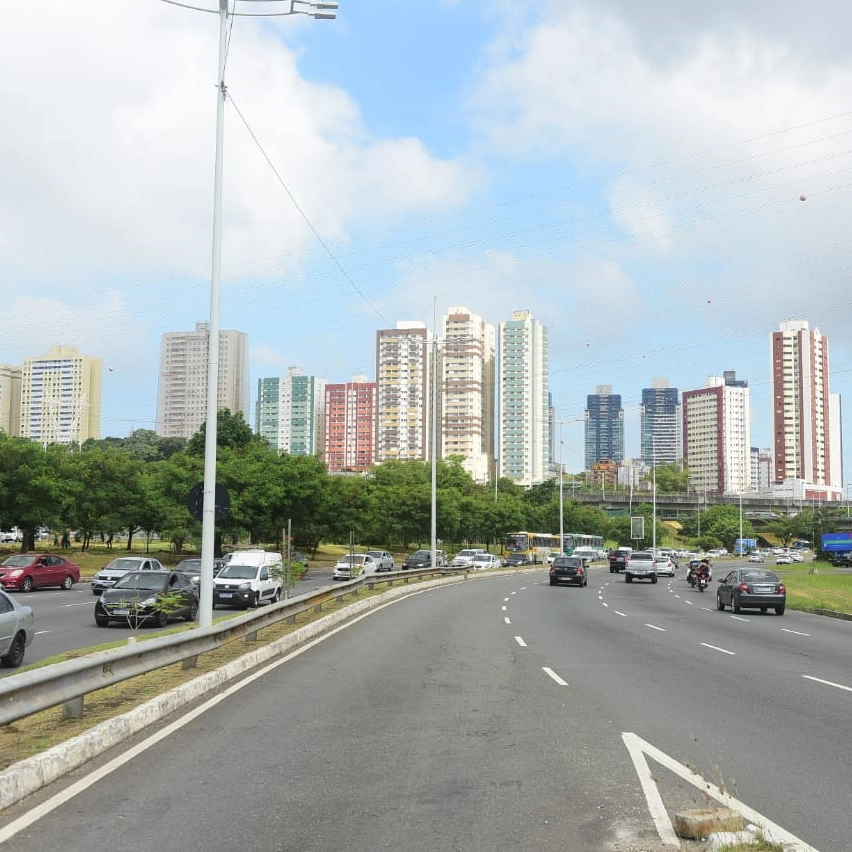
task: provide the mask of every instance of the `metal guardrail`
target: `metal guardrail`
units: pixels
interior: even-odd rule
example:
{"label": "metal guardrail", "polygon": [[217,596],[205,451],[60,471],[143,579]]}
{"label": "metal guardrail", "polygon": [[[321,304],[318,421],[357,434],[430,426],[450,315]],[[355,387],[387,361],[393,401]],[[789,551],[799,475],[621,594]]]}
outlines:
{"label": "metal guardrail", "polygon": [[291,598],[222,621],[207,628],[195,628],[179,634],[129,642],[124,646],[8,676],[0,680],[0,724],[6,724],[61,704],[65,719],[82,717],[85,695],[143,674],[180,662],[186,669],[195,667],[198,656],[241,638],[255,642],[259,631],[283,621],[292,621],[300,614],[310,610],[321,612],[324,604],[330,601],[337,602],[365,587],[371,591],[376,585],[388,585],[433,576],[460,575],[466,571],[428,568],[368,575]]}

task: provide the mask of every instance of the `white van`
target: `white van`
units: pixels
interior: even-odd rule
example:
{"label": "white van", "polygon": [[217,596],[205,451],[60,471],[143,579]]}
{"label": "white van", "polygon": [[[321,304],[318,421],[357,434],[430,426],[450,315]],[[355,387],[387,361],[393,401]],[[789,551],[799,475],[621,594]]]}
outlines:
{"label": "white van", "polygon": [[255,607],[261,604],[280,600],[283,592],[283,580],[284,562],[281,553],[256,550],[234,551],[228,563],[214,579],[213,598],[213,608],[218,604],[247,607]]}
{"label": "white van", "polygon": [[570,555],[581,558],[586,562],[592,561],[598,559],[599,557],[598,551],[594,548],[590,547],[576,547]]}

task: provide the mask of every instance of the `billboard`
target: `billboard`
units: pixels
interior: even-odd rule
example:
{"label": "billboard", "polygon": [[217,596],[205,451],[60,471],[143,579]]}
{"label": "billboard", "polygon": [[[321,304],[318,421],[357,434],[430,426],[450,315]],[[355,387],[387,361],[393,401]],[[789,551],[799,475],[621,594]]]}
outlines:
{"label": "billboard", "polygon": [[852,532],[848,532],[826,533],[822,534],[821,543],[823,552],[852,551]]}

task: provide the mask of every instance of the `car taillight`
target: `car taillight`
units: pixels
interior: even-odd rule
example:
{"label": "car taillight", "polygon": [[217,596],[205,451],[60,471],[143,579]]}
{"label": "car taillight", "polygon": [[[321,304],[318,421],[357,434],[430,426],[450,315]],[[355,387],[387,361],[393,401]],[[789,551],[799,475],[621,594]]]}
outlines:
{"label": "car taillight", "polygon": [[737,588],[741,591],[744,592],[748,592],[749,590],[748,585],[745,583],[740,583]]}
{"label": "car taillight", "polygon": [[784,584],[783,583],[779,583],[777,587],[777,593],[786,593],[786,589]]}
{"label": "car taillight", "polygon": [[583,573],[583,569],[582,567],[578,567],[576,571],[577,574],[582,575]]}

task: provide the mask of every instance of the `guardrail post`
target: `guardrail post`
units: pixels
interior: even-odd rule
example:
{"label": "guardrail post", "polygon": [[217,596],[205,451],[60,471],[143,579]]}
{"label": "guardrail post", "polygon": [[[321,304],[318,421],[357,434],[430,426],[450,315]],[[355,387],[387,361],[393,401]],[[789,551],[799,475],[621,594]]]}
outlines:
{"label": "guardrail post", "polygon": [[184,670],[192,669],[197,667],[198,656],[197,655],[190,657],[183,660],[181,667]]}
{"label": "guardrail post", "polygon": [[63,720],[79,719],[83,717],[84,707],[84,696],[80,696],[64,703],[62,707],[62,716]]}

